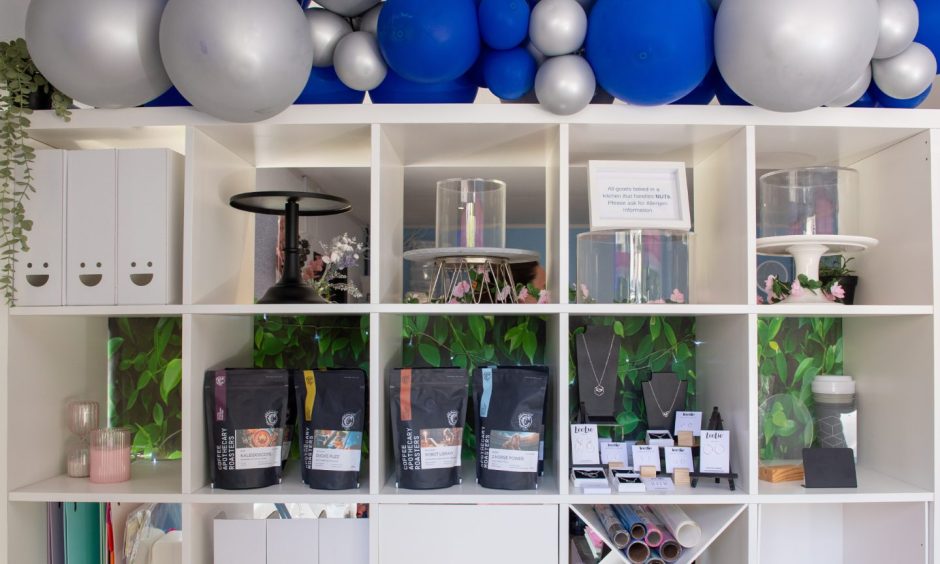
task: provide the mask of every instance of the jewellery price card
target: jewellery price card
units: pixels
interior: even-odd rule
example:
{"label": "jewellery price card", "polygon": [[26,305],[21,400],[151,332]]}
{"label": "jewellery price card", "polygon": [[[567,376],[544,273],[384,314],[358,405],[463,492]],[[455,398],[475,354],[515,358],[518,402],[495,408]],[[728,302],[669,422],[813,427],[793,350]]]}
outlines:
{"label": "jewellery price card", "polygon": [[618,462],[622,463],[624,467],[630,467],[630,461],[628,444],[625,442],[605,442],[601,444],[601,464],[609,464],[612,462]]}
{"label": "jewellery price card", "polygon": [[657,472],[661,470],[661,463],[659,450],[659,446],[639,445],[633,445],[632,449],[633,455],[634,469],[637,470],[645,466],[653,466]]}
{"label": "jewellery price card", "polygon": [[694,470],[691,448],[685,447],[666,447],[665,452],[666,472],[672,474],[676,468]]}
{"label": "jewellery price card", "polygon": [[675,490],[675,486],[673,480],[668,477],[657,477],[655,478],[641,478],[647,491],[652,492],[671,492]]}
{"label": "jewellery price card", "polygon": [[597,430],[597,426],[593,424],[572,424],[571,431],[572,465],[595,465],[600,464],[599,445]]}
{"label": "jewellery price card", "polygon": [[702,427],[702,412],[688,411],[681,411],[676,412],[675,427],[675,433],[677,434],[682,431],[688,431],[692,432],[693,436],[700,436]]}
{"label": "jewellery price card", "polygon": [[725,430],[721,431],[705,431],[702,433],[700,454],[700,471],[704,473],[711,473],[726,474],[730,472],[730,431]]}

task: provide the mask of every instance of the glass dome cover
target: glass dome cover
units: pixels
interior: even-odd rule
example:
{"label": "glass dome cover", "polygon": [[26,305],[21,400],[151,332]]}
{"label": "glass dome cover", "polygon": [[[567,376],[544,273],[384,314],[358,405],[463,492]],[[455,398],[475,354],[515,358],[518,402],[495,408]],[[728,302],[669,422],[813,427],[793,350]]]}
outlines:
{"label": "glass dome cover", "polygon": [[759,180],[758,201],[758,237],[801,235],[858,235],[858,172],[854,169],[828,166],[771,171],[762,175]]}
{"label": "glass dome cover", "polygon": [[436,208],[436,247],[480,247],[505,248],[506,218],[506,183],[499,180],[475,178],[441,180],[437,183]]}

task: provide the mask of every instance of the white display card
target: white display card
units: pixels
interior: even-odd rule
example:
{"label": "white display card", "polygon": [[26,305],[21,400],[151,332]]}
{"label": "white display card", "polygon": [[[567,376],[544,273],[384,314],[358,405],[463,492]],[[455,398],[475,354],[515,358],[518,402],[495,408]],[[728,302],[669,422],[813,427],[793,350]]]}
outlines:
{"label": "white display card", "polygon": [[571,437],[572,465],[595,465],[600,464],[599,447],[597,428],[596,424],[573,424],[571,427]]}
{"label": "white display card", "polygon": [[589,161],[589,190],[590,230],[659,228],[690,231],[691,224],[685,162],[627,161]]}
{"label": "white display card", "polygon": [[609,464],[612,462],[621,462],[625,468],[630,467],[630,459],[628,445],[624,442],[608,442],[601,443],[601,448],[600,455],[602,464]]}
{"label": "white display card", "polygon": [[656,477],[654,478],[640,478],[645,485],[647,491],[652,492],[672,492],[676,489],[673,480],[668,477]]}
{"label": "white display card", "polygon": [[691,431],[694,436],[700,436],[702,428],[702,412],[690,411],[680,411],[676,413],[675,426],[674,430],[677,436],[680,431]]}
{"label": "white display card", "polygon": [[661,463],[659,450],[659,446],[639,445],[633,445],[632,449],[633,457],[633,468],[638,471],[645,466],[651,466],[655,468],[657,472],[661,470]]}
{"label": "white display card", "polygon": [[700,471],[706,473],[711,473],[726,474],[730,472],[730,431],[725,430],[721,431],[714,431],[708,430],[703,432],[701,438],[700,461]]}
{"label": "white display card", "polygon": [[690,471],[694,471],[691,448],[687,447],[665,447],[665,460],[667,473],[673,473],[675,468],[686,469]]}

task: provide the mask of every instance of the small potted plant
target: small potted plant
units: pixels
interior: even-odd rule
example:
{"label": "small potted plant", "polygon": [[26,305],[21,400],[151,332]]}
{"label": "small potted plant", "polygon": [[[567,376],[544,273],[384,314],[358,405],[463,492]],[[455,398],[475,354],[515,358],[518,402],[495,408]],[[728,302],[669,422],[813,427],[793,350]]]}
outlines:
{"label": "small potted plant", "polygon": [[844,296],[843,298],[836,297],[836,301],[844,304],[851,305],[854,303],[854,296],[858,281],[858,277],[855,272],[849,267],[849,263],[855,258],[847,258],[839,254],[831,264],[820,266],[820,281],[824,287],[830,287],[836,283],[842,288]]}

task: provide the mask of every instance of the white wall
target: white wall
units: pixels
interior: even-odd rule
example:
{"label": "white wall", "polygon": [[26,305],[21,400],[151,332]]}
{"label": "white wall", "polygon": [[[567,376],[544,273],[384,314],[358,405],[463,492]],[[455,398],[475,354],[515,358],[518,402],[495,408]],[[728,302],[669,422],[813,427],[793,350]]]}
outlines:
{"label": "white wall", "polygon": [[0,41],[8,41],[19,37],[23,37],[25,33],[25,23],[26,11],[29,4],[29,0],[0,0]]}

